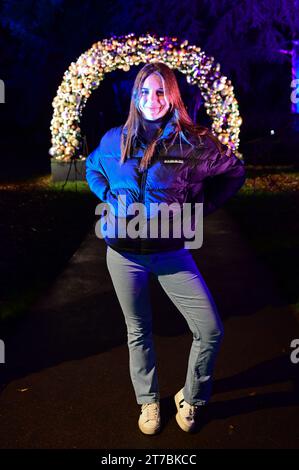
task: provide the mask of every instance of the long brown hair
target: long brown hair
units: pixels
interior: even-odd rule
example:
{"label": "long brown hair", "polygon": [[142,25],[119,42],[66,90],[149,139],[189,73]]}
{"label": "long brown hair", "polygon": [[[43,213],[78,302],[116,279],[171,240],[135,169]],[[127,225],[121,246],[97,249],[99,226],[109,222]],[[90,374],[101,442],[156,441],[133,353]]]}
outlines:
{"label": "long brown hair", "polygon": [[[129,114],[126,122],[123,127],[127,132],[126,139],[122,132],[121,147],[121,158],[120,163],[123,164],[130,154],[133,148],[133,141],[138,135],[138,130],[142,120],[142,114],[139,108],[139,103],[142,87],[147,77],[152,74],[156,74],[160,76],[162,81],[165,95],[167,95],[170,105],[170,110],[173,114],[176,125],[174,140],[180,132],[186,131],[192,135],[204,135],[208,134],[217,144],[221,144],[210,132],[206,127],[194,124],[192,120],[188,114],[182,99],[176,78],[174,72],[168,66],[161,62],[153,62],[145,65],[138,73],[135,80],[132,91]],[[155,150],[156,144],[160,135],[158,135],[147,147],[140,163],[140,169],[143,170],[148,167]]]}

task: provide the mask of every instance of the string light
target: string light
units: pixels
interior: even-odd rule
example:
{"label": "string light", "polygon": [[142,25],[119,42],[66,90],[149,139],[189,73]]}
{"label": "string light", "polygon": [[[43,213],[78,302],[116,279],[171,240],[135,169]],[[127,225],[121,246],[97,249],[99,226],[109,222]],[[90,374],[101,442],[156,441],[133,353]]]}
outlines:
{"label": "string light", "polygon": [[54,110],[50,128],[52,137],[51,142],[52,146],[48,153],[55,159],[62,161],[69,161],[73,158],[83,159],[82,150],[82,138],[80,126],[80,120],[84,108],[88,99],[94,90],[98,88],[106,73],[119,69],[127,71],[133,66],[154,61],[161,61],[184,74],[188,83],[199,86],[207,113],[212,119],[212,131],[222,143],[230,146],[236,153],[239,145],[239,134],[242,121],[239,112],[238,103],[234,95],[234,89],[229,79],[221,74],[219,64],[214,62],[214,57],[209,57],[197,46],[189,45],[187,40],[181,41],[174,37],[158,37],[148,34],[144,36],[137,37],[132,33],[125,36],[115,37],[98,42],[80,56],[76,62],[72,62],[64,74],[63,78],[52,104]]}

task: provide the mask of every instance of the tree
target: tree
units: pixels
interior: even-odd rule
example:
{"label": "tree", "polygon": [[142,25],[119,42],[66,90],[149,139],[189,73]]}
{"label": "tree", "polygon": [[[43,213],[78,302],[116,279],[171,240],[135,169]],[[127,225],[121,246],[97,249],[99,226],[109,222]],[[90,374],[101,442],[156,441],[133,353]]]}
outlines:
{"label": "tree", "polygon": [[[250,66],[257,62],[280,63],[291,58],[291,68],[290,86],[292,81],[299,78],[299,0],[293,0],[247,0],[219,0],[215,2],[209,2],[205,0],[208,14],[212,20],[212,27],[207,36],[207,49],[217,56],[217,60],[224,64],[230,74],[235,74],[238,78],[239,83],[248,90],[250,83]],[[293,113],[299,113],[299,103],[295,106],[293,102],[291,109]]]}
{"label": "tree", "polygon": [[183,3],[176,0],[160,0],[158,3],[151,0],[116,0],[111,11],[112,14],[109,20],[109,27],[112,33],[117,35],[126,34],[133,32],[137,35],[152,33],[162,36],[176,36],[193,41],[197,39],[199,31],[203,30],[203,25],[198,14],[198,2],[194,0],[187,0]]}
{"label": "tree", "polygon": [[34,125],[41,115],[43,116],[46,104],[51,111],[51,102],[64,72],[69,65],[73,61],[96,40],[102,35],[102,26],[109,15],[108,1],[99,2],[95,0],[91,0],[84,2],[76,0],[25,0],[21,2],[17,0],[3,0],[0,13],[0,25],[10,37],[5,49],[13,51],[13,61],[5,63],[3,67],[7,73],[9,85],[18,104],[18,112],[15,117],[21,125]]}

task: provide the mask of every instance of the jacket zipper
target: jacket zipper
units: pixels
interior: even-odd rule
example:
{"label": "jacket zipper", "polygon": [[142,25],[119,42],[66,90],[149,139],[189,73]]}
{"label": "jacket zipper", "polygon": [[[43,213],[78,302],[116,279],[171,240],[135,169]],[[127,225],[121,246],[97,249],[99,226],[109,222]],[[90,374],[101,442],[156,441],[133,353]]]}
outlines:
{"label": "jacket zipper", "polygon": [[142,174],[141,185],[140,191],[140,195],[139,202],[144,203],[145,187],[146,180],[148,169],[145,169]]}

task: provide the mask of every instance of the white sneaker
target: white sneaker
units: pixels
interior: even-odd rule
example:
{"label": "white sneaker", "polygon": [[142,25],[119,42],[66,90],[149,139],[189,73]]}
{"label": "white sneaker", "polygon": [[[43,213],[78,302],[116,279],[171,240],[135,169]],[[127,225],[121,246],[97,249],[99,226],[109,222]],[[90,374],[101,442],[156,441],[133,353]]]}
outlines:
{"label": "white sneaker", "polygon": [[177,410],[176,419],[179,426],[183,431],[188,432],[192,432],[195,428],[197,423],[196,420],[200,406],[198,405],[191,405],[185,401],[183,393],[183,388],[174,397]]}
{"label": "white sneaker", "polygon": [[140,430],[145,434],[153,435],[160,431],[160,405],[158,401],[153,403],[146,403],[141,406],[141,412],[138,423]]}

